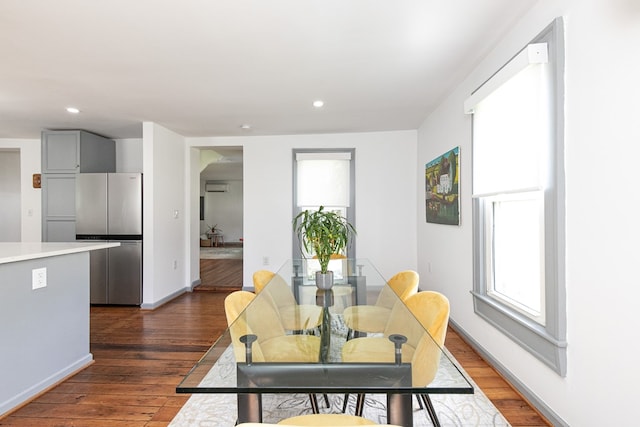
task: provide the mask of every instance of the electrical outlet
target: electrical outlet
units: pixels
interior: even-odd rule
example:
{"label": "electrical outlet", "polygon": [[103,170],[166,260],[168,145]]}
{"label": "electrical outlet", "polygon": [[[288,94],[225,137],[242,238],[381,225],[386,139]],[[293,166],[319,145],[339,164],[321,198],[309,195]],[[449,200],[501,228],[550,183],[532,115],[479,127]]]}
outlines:
{"label": "electrical outlet", "polygon": [[32,288],[33,290],[45,287],[47,286],[47,280],[46,267],[42,267],[44,268],[32,269]]}
{"label": "electrical outlet", "polygon": [[262,261],[263,266],[268,266],[270,264],[270,260],[268,256],[264,256],[263,259],[263,263]]}
{"label": "electrical outlet", "polygon": [[177,260],[174,260],[173,263],[173,269],[176,270],[177,268]]}

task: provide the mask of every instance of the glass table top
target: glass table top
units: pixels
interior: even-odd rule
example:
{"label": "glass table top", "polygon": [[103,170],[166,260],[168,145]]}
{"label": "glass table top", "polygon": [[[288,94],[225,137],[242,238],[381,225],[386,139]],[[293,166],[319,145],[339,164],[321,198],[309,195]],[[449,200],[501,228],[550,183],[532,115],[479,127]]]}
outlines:
{"label": "glass table top", "polygon": [[[227,316],[236,317],[230,326],[192,369],[175,390],[179,393],[287,393],[293,392],[360,393],[439,393],[473,394],[473,387],[449,356],[448,352],[437,344],[417,318],[392,290],[382,276],[368,260],[362,259],[331,260],[330,268],[334,273],[334,286],[329,290],[319,290],[315,284],[316,267],[313,260],[291,260],[284,264],[257,294],[242,291],[227,299]],[[352,323],[355,306],[372,307],[377,323],[384,325],[381,331],[364,333],[351,332],[345,318]],[[232,308],[232,300],[239,303]]]}

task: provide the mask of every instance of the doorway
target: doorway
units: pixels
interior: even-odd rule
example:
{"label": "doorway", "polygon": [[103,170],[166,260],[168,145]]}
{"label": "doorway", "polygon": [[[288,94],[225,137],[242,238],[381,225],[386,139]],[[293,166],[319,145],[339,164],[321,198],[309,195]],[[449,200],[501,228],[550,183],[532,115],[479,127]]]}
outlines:
{"label": "doorway", "polygon": [[200,195],[201,207],[199,211],[200,219],[200,284],[193,290],[200,291],[227,291],[241,289],[243,280],[243,174],[242,147],[212,147],[200,149]]}
{"label": "doorway", "polygon": [[0,217],[2,220],[0,223],[0,241],[5,242],[21,242],[21,210],[20,151],[16,149],[0,149],[0,191],[3,201],[0,207]]}

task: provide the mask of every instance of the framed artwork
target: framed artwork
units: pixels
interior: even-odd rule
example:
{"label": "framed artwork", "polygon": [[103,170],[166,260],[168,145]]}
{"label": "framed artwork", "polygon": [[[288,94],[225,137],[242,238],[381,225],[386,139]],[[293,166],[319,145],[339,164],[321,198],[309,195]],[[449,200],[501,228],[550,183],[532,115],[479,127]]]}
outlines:
{"label": "framed artwork", "polygon": [[434,223],[452,225],[460,225],[459,194],[459,147],[456,147],[451,150],[437,157],[425,165],[425,176],[426,218],[427,223]]}

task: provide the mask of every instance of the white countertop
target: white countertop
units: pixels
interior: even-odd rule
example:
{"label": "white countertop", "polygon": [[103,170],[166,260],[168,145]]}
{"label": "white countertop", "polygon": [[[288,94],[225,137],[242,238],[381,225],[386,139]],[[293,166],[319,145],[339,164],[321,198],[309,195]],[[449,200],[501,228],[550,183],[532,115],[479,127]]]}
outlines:
{"label": "white countertop", "polygon": [[0,242],[0,264],[10,263],[13,262],[75,253],[120,246],[120,242],[101,242],[97,243],[85,242]]}

